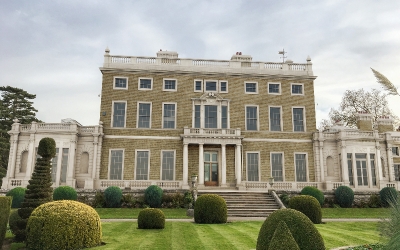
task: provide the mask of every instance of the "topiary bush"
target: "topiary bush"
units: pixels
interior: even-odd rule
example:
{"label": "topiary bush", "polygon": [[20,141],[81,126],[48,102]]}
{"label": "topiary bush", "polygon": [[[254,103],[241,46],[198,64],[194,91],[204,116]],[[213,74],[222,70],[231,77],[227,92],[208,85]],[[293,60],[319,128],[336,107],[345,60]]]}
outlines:
{"label": "topiary bush", "polygon": [[145,202],[152,208],[156,208],[160,207],[162,203],[163,191],[161,188],[156,185],[150,185],[145,191]]}
{"label": "topiary bush", "polygon": [[194,211],[194,219],[196,223],[205,224],[219,224],[227,222],[227,206],[225,200],[221,196],[214,194],[203,194],[197,199]]}
{"label": "topiary bush", "polygon": [[17,230],[18,230],[17,224],[18,220],[22,219],[21,218],[18,213],[18,210],[12,210],[9,217],[9,225],[10,231],[11,231],[13,235],[15,235]]}
{"label": "topiary bush", "polygon": [[[266,219],[260,229],[257,241],[256,250],[268,250],[270,246],[275,230],[277,226],[281,221],[285,222],[285,223],[297,244],[300,249],[309,250],[325,250],[324,242],[322,237],[313,223],[302,213],[293,209],[282,209],[274,211],[271,215],[269,215]],[[282,247],[277,249],[283,249]]]}
{"label": "topiary bush", "polygon": [[141,229],[164,229],[165,225],[165,216],[163,212],[159,209],[155,208],[147,208],[145,209],[140,211],[138,217],[138,228]]}
{"label": "topiary bush", "polygon": [[308,195],[313,197],[316,198],[319,203],[321,207],[325,204],[324,203],[325,198],[323,192],[321,191],[317,188],[309,186],[305,186],[301,191],[301,195]]}
{"label": "topiary bush", "polygon": [[12,189],[6,193],[6,196],[13,196],[12,203],[11,207],[14,208],[20,208],[22,203],[24,199],[26,188],[18,187]]}
{"label": "topiary bush", "polygon": [[352,189],[350,187],[346,186],[339,186],[335,191],[335,197],[336,203],[340,205],[340,207],[345,208],[349,208],[352,206],[354,199],[354,193]]}
{"label": "topiary bush", "polygon": [[12,197],[8,196],[9,197],[0,197],[0,246],[2,246],[6,234],[8,221],[9,220],[10,210],[11,212]]}
{"label": "topiary bush", "polygon": [[389,207],[391,203],[392,204],[396,203],[398,195],[398,193],[395,188],[391,187],[385,187],[380,190],[379,194],[382,204],[385,207]]}
{"label": "topiary bush", "polygon": [[122,195],[122,191],[119,187],[115,186],[111,186],[104,190],[105,207],[110,208],[116,208],[120,207],[121,203]]}
{"label": "topiary bush", "polygon": [[61,200],[44,204],[35,209],[32,213],[28,221],[27,228],[27,236],[26,245],[28,249],[37,250],[70,249],[80,249],[94,247],[100,245],[102,235],[101,224],[99,216],[95,210],[89,206],[76,201],[66,200]]}
{"label": "topiary bush", "polygon": [[75,189],[71,187],[67,186],[58,186],[53,192],[53,199],[54,201],[61,200],[77,200],[77,193]]}
{"label": "topiary bush", "polygon": [[307,216],[314,224],[320,224],[322,221],[322,212],[320,204],[317,200],[317,199],[311,196],[307,195],[299,195],[301,196],[296,196],[292,197],[289,201],[289,207],[296,210],[301,212]]}
{"label": "topiary bush", "polygon": [[300,249],[293,237],[289,229],[284,221],[280,221],[274,233],[269,245],[269,250],[283,249],[288,250],[300,250]]}

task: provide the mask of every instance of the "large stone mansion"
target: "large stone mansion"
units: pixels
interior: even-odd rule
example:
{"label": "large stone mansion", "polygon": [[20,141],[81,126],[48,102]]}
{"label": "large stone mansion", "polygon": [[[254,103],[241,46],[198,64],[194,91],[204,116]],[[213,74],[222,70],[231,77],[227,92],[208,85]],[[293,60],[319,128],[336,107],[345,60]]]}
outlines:
{"label": "large stone mansion", "polygon": [[159,51],[156,57],[122,56],[111,55],[107,48],[104,57],[104,63],[100,70],[103,75],[99,126],[83,126],[70,118],[58,123],[43,123],[21,124],[16,119],[10,132],[11,144],[7,176],[3,180],[2,188],[7,189],[19,186],[26,186],[34,168],[38,143],[43,137],[52,137],[56,140],[57,154],[52,163],[52,175],[54,186],[67,185],[82,189],[103,189],[109,186],[116,186],[129,189],[144,189],[155,183],[164,189],[189,189],[192,174],[198,175],[198,189],[268,190],[270,177],[274,177],[273,189],[290,190],[299,190],[306,186],[314,186],[324,190],[331,190],[341,185],[346,185],[356,190],[378,190],[389,185],[400,191],[400,132],[393,132],[392,120],[388,117],[381,117],[376,128],[372,128],[372,118],[370,114],[358,114],[358,129],[350,129],[339,123],[325,131],[316,131],[314,84],[316,77],[313,73],[311,59],[307,58],[306,63],[294,63],[289,60],[279,63],[253,61],[251,56],[237,53],[228,60],[215,60],[179,58],[177,52]]}

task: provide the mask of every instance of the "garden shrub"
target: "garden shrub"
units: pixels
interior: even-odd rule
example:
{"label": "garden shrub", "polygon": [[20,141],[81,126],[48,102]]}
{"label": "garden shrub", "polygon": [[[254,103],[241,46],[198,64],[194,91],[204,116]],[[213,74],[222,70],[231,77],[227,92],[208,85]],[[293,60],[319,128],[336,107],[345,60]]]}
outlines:
{"label": "garden shrub", "polygon": [[283,249],[288,250],[300,250],[300,249],[293,237],[289,229],[284,221],[280,221],[274,233],[269,245],[269,250]]}
{"label": "garden shrub", "polygon": [[11,212],[12,197],[8,196],[5,197],[0,197],[0,246],[2,246],[6,233],[7,229],[7,225],[9,220],[10,210]]}
{"label": "garden shrub", "polygon": [[321,191],[317,188],[309,186],[305,186],[301,191],[301,195],[308,195],[313,197],[316,198],[319,203],[321,207],[325,204],[324,203],[325,198],[323,192]]}
{"label": "garden shrub", "polygon": [[349,208],[352,206],[354,199],[354,193],[352,189],[350,187],[346,186],[339,186],[335,191],[335,199],[337,203],[338,204],[343,208]]}
{"label": "garden shrub", "polygon": [[145,191],[145,202],[152,208],[156,208],[160,207],[162,203],[163,191],[161,188],[156,185],[150,185]]}
{"label": "garden shrub", "polygon": [[135,207],[136,201],[136,200],[132,194],[126,194],[122,196],[121,205],[121,207],[126,208],[131,208]]}
{"label": "garden shrub", "polygon": [[214,194],[203,194],[197,199],[194,211],[194,219],[196,223],[205,224],[218,224],[227,222],[227,206],[225,200],[221,196]]}
{"label": "garden shrub", "polygon": [[103,193],[99,191],[97,191],[91,205],[94,208],[101,208],[105,207],[105,198],[104,193]]}
{"label": "garden shrub", "polygon": [[368,203],[368,207],[372,208],[376,208],[381,207],[381,201],[378,195],[374,194],[372,194],[369,199]]}
{"label": "garden shrub", "polygon": [[37,250],[70,249],[80,249],[94,247],[100,245],[102,235],[100,218],[96,211],[89,206],[79,202],[70,200],[61,200],[44,204],[35,209],[32,213],[28,221],[27,230],[27,237],[26,244],[28,249]]}
{"label": "garden shrub", "polygon": [[389,207],[390,205],[391,204],[396,202],[398,195],[398,193],[395,188],[391,187],[385,187],[381,189],[379,193],[382,204],[385,207]]}
{"label": "garden shrub", "polygon": [[192,193],[190,191],[186,191],[184,195],[184,204],[186,208],[190,208],[190,209],[194,207],[194,199]]}
{"label": "garden shrub", "polygon": [[12,210],[9,217],[9,223],[10,231],[11,231],[13,235],[15,235],[18,228],[17,225],[17,223],[21,218],[18,213],[18,210]]}
{"label": "garden shrub", "polygon": [[71,187],[67,186],[58,186],[53,192],[53,199],[54,201],[61,200],[77,200],[77,193],[75,189]]}
{"label": "garden shrub", "polygon": [[299,195],[301,196],[296,196],[292,197],[289,201],[289,207],[303,213],[304,214],[315,224],[320,224],[322,221],[322,212],[320,204],[317,200],[317,199],[311,196],[307,195]]}
{"label": "garden shrub", "polygon": [[289,204],[290,197],[287,193],[283,193],[279,195],[279,197],[283,204],[287,207]]}
{"label": "garden shrub", "polygon": [[146,209],[140,211],[138,217],[138,228],[141,229],[164,229],[165,225],[165,216],[163,212],[159,209],[155,208],[144,208]]}
{"label": "garden shrub", "polygon": [[20,208],[22,203],[24,199],[25,193],[26,188],[18,187],[12,189],[6,193],[6,196],[12,196],[12,203],[11,208]]}
{"label": "garden shrub", "polygon": [[282,209],[274,211],[271,215],[269,215],[266,219],[260,229],[257,241],[256,250],[268,250],[272,239],[275,232],[276,227],[281,221],[285,222],[291,233],[293,237],[300,249],[309,250],[325,250],[324,242],[322,237],[313,223],[302,213],[293,209]]}
{"label": "garden shrub", "polygon": [[105,189],[104,193],[105,203],[105,207],[110,208],[119,208],[121,205],[122,195],[122,191],[119,187],[115,186],[111,186],[106,189]]}
{"label": "garden shrub", "polygon": [[400,249],[400,196],[397,201],[398,202],[392,203],[390,203],[391,208],[389,218],[385,219],[379,224],[379,228],[381,233],[381,235],[385,236],[388,240],[387,244],[384,249],[387,250],[396,250]]}

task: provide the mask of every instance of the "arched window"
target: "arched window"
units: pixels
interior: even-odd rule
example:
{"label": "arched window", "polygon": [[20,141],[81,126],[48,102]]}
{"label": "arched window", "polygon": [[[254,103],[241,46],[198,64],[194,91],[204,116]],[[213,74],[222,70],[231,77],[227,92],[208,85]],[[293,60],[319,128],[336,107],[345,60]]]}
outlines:
{"label": "arched window", "polygon": [[328,156],[326,160],[327,170],[327,176],[334,177],[335,173],[334,168],[334,161],[332,157],[330,156]]}
{"label": "arched window", "polygon": [[88,173],[89,165],[89,154],[87,152],[83,152],[81,155],[80,164],[80,173],[82,174],[86,174]]}
{"label": "arched window", "polygon": [[28,152],[29,151],[23,151],[21,155],[20,169],[20,173],[25,173],[27,168]]}

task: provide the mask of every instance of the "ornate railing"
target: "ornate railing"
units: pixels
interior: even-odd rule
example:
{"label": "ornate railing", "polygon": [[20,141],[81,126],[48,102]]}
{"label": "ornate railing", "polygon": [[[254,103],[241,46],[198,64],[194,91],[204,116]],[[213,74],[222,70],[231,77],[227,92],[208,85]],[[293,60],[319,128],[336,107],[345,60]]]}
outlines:
{"label": "ornate railing", "polygon": [[242,134],[241,133],[240,129],[222,129],[196,128],[184,128],[184,135],[218,135],[225,136],[223,135],[230,136],[239,136]]}
{"label": "ornate railing", "polygon": [[23,180],[21,179],[13,179],[11,180],[10,180],[12,188],[13,187],[22,186],[23,182]]}
{"label": "ornate railing", "polygon": [[179,181],[170,181],[138,180],[100,180],[100,189],[104,189],[111,186],[117,186],[123,189],[123,188],[138,189],[145,189],[151,185],[156,185],[164,189],[177,189],[181,187],[181,182]]}

